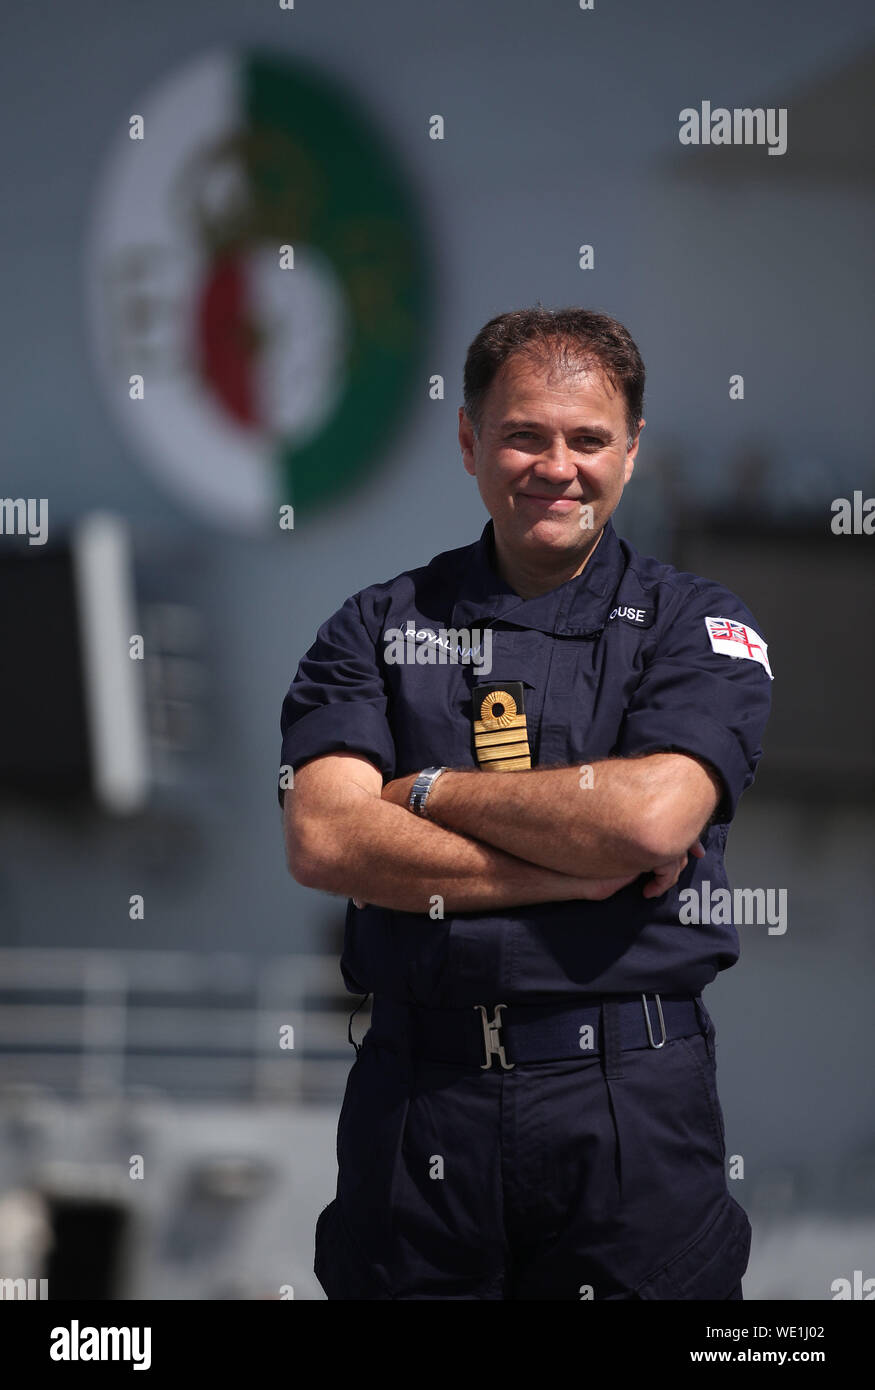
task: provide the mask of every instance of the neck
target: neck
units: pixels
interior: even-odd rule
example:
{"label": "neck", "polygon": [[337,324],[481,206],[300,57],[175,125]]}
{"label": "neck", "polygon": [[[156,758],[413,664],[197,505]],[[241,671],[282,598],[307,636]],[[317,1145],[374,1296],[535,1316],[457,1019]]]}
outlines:
{"label": "neck", "polygon": [[604,533],[604,527],[590,543],[583,554],[579,551],[569,557],[560,553],[538,556],[520,555],[509,550],[495,531],[493,526],[495,567],[501,578],[523,599],[534,598],[550,591],[582,573]]}

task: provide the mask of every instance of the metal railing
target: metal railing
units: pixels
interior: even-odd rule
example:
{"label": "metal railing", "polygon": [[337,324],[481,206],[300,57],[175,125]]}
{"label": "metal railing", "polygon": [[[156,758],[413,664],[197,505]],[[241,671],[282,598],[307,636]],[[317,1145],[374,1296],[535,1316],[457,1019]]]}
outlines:
{"label": "metal railing", "polygon": [[[354,1055],[347,1038],[347,1020],[357,1001],[345,993],[335,957],[302,954],[260,959],[239,955],[184,952],[0,948],[0,1092],[35,1086],[64,1096],[101,1097],[148,1095],[282,1101],[337,1100]],[[364,1009],[355,1020],[359,1037],[368,1024]]]}

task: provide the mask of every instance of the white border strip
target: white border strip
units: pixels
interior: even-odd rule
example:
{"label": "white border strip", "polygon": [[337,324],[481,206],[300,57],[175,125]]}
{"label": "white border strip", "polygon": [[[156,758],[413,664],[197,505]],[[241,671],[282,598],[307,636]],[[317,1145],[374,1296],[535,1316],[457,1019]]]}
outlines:
{"label": "white border strip", "polygon": [[81,634],[86,706],[92,750],[92,773],[96,798],[109,813],[124,815],[141,809],[147,798],[149,783],[149,757],[142,674],[143,662],[129,658],[130,637],[137,631],[131,548],[126,520],[108,513],[93,513],[81,519],[73,528],[72,543],[73,569]]}

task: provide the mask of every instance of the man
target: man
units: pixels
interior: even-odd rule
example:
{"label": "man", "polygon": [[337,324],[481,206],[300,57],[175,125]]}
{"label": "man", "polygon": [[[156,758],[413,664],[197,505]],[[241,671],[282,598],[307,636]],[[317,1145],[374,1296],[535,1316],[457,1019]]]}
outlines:
{"label": "man", "polygon": [[739,954],[733,925],[682,925],[678,893],[707,881],[726,884],[722,852],[740,794],[752,782],[770,702],[769,659],[750,612],[724,587],[641,556],[615,533],[610,519],[632,474],[642,429],[644,366],[628,331],[605,314],[540,308],[501,315],[483,328],[468,349],[458,430],[463,459],[490,515],[479,540],[352,596],[319,630],[283,702],[281,762],[295,773],[283,811],[289,869],[299,883],[349,897],[342,971],[349,990],[374,995],[372,1021],[351,1070],[338,1126],[338,1193],[316,1224],[316,1272],[330,1299],[737,1299],[749,1252],[750,1223],[726,1188],[723,1122],[715,1085],[714,1030],[700,991]]}

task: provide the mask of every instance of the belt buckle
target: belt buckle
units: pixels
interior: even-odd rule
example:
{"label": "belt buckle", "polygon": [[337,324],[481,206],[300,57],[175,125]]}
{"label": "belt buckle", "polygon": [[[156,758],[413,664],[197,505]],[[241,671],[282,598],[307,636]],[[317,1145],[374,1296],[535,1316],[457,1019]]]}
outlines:
{"label": "belt buckle", "polygon": [[662,1035],[662,1039],[658,1044],[654,1041],[649,1014],[646,994],[641,995],[644,1012],[649,1045],[651,1048],[658,1049],[664,1046],[667,1039],[664,1020],[661,1005],[660,995],[657,992],[654,996],[656,1002],[659,1022]]}
{"label": "belt buckle", "polygon": [[483,1030],[485,1062],[481,1064],[480,1069],[491,1069],[493,1057],[498,1057],[500,1066],[507,1071],[516,1065],[507,1061],[503,1045],[499,1037],[502,1024],[499,1014],[501,1010],[507,1007],[506,1003],[495,1005],[493,1020],[489,1021],[487,1008],[481,1004],[473,1006],[480,1011]]}

